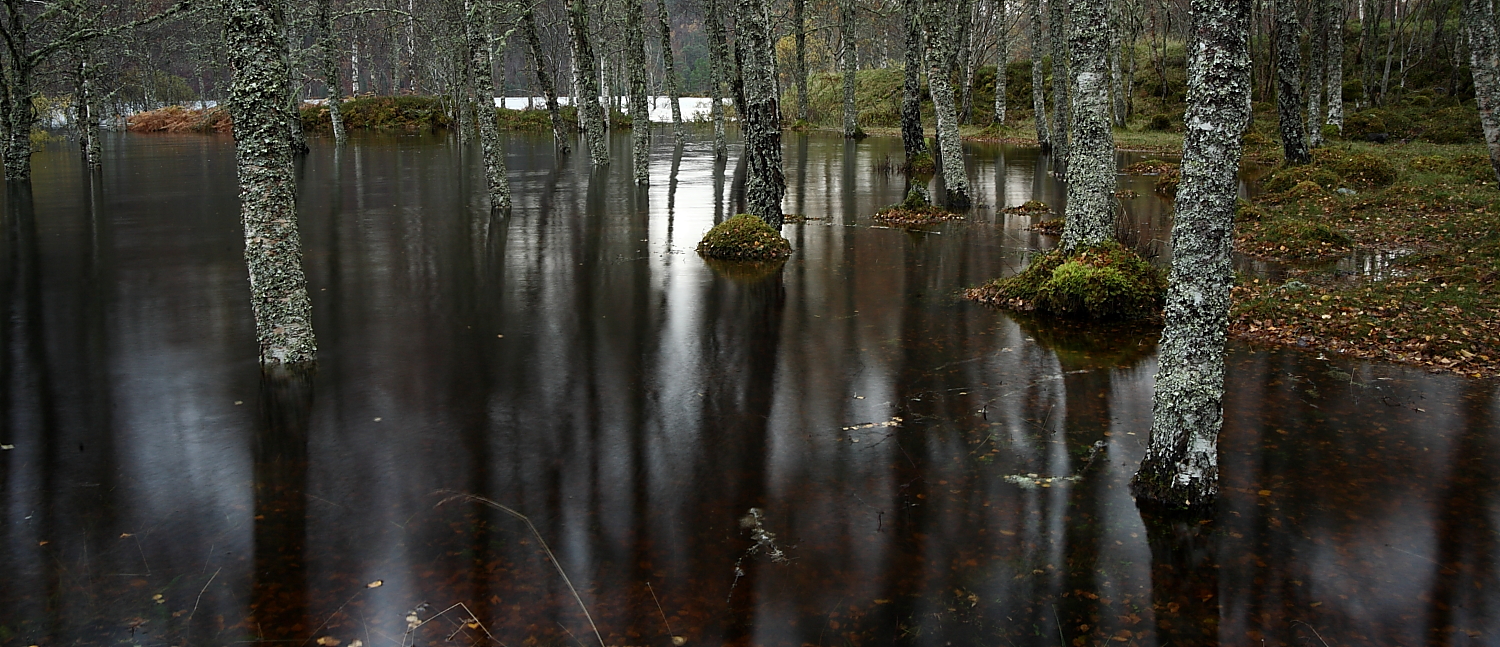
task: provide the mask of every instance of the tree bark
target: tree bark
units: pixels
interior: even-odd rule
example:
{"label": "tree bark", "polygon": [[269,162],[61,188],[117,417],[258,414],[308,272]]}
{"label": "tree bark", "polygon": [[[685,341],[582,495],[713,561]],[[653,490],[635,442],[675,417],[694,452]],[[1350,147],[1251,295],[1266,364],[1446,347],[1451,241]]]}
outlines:
{"label": "tree bark", "polygon": [[1344,0],[1323,0],[1329,28],[1327,46],[1327,124],[1335,125],[1342,134],[1343,114],[1343,74],[1344,52],[1343,34],[1346,22],[1344,10]]}
{"label": "tree bark", "polygon": [[[714,128],[714,149],[716,158],[723,158],[727,156],[727,144],[725,138],[726,121],[723,103],[723,87],[727,80],[729,68],[729,59],[727,35],[719,13],[718,0],[704,0],[705,21],[708,33],[710,68],[710,94],[712,101],[711,111]],[[743,122],[744,115],[740,115]]]}
{"label": "tree bark", "polygon": [[1049,14],[1049,39],[1051,44],[1052,64],[1053,119],[1051,135],[1054,152],[1052,157],[1054,161],[1066,163],[1070,146],[1069,128],[1071,108],[1068,85],[1071,78],[1069,72],[1069,56],[1065,35],[1066,20],[1069,0],[1048,0]]}
{"label": "tree bark", "polygon": [[681,114],[679,81],[675,68],[675,56],[672,46],[670,25],[665,0],[657,0],[656,4],[658,16],[658,28],[664,65],[664,82],[671,105],[674,134],[677,143],[685,142],[686,134]]}
{"label": "tree bark", "polygon": [[1065,253],[1087,246],[1097,245],[1113,239],[1115,226],[1115,194],[1116,178],[1115,147],[1111,127],[1108,58],[1110,24],[1098,18],[1106,14],[1108,0],[1071,0],[1070,50],[1073,60],[1074,103],[1071,113],[1071,129],[1073,140],[1068,148],[1066,217],[1061,246]]}
{"label": "tree bark", "polygon": [[1045,97],[1045,81],[1043,63],[1045,44],[1041,0],[1029,0],[1030,39],[1034,119],[1038,143],[1044,152],[1051,149],[1051,143]]}
{"label": "tree bark", "polygon": [[102,165],[98,125],[99,115],[95,101],[94,83],[96,76],[92,53],[87,44],[80,44],[77,48],[77,63],[74,94],[76,122],[80,138],[80,146],[86,168],[91,171],[98,170]]}
{"label": "tree bark", "polygon": [[857,63],[855,47],[854,10],[853,0],[840,0],[840,34],[841,48],[840,53],[843,75],[843,134],[845,138],[855,138],[859,136],[858,115],[855,98]]}
{"label": "tree bark", "polygon": [[1302,104],[1300,93],[1300,26],[1294,0],[1275,0],[1276,32],[1277,101],[1281,136],[1283,141],[1284,163],[1289,166],[1310,163],[1311,157],[1305,138],[1303,123],[1301,116]]}
{"label": "tree bark", "polygon": [[301,117],[302,91],[301,84],[302,75],[296,40],[291,21],[285,19],[283,27],[286,31],[284,39],[287,44],[287,64],[288,81],[284,87],[286,91],[285,102],[285,117],[290,150],[295,155],[304,155],[309,151]]}
{"label": "tree bark", "polygon": [[1218,493],[1217,437],[1222,424],[1225,339],[1233,276],[1231,260],[1233,225],[1242,132],[1250,117],[1250,60],[1248,48],[1248,0],[1191,0],[1193,28],[1197,52],[1190,60],[1182,181],[1176,200],[1177,212],[1172,232],[1173,260],[1154,392],[1153,423],[1146,456],[1131,485],[1137,499],[1202,512],[1211,510]]}
{"label": "tree bark", "polygon": [[570,150],[566,125],[562,117],[555,86],[548,68],[546,57],[544,56],[533,10],[527,10],[522,17],[521,25],[528,47],[538,85],[543,94],[551,122],[555,146],[558,153],[566,155]]}
{"label": "tree bark", "polygon": [[994,86],[994,102],[992,118],[992,123],[998,126],[1003,126],[1006,118],[1006,93],[1008,62],[1009,34],[1009,25],[1006,4],[1006,0],[996,0],[995,10],[998,20],[996,28],[996,68]]}
{"label": "tree bark", "polygon": [[795,41],[795,68],[798,104],[798,119],[802,121],[808,121],[810,117],[808,98],[806,52],[805,0],[792,0],[794,37]]}
{"label": "tree bark", "polygon": [[327,86],[326,101],[336,146],[343,144],[346,139],[346,131],[341,112],[341,105],[343,101],[341,76],[340,53],[337,36],[332,18],[331,0],[318,0],[317,8],[320,31],[320,48],[323,60],[325,85]]}
{"label": "tree bark", "polygon": [[905,44],[904,78],[901,111],[901,121],[903,144],[906,159],[909,164],[916,158],[929,154],[921,121],[920,103],[921,99],[920,72],[922,66],[921,49],[921,33],[920,0],[904,0]]}
{"label": "tree bark", "polygon": [[491,18],[492,12],[491,0],[464,0],[466,17],[465,26],[468,47],[474,80],[473,97],[485,171],[487,189],[492,210],[508,211],[512,205],[505,154],[498,131],[491,58],[492,40]]}
{"label": "tree bark", "polygon": [[573,59],[573,78],[579,127],[582,131],[589,150],[592,163],[596,166],[608,165],[609,159],[605,138],[606,119],[599,102],[600,94],[594,56],[590,42],[588,8],[585,0],[571,0],[568,6],[569,28]]}
{"label": "tree bark", "polygon": [[279,0],[227,0],[224,33],[233,74],[230,102],[232,112],[245,247],[260,360],[263,365],[304,364],[316,361],[316,348],[298,230],[292,161],[286,134],[285,104],[288,78],[287,45],[285,41],[283,3]]}
{"label": "tree bark", "polygon": [[1500,111],[1500,74],[1500,37],[1497,33],[1496,22],[1493,5],[1487,0],[1463,0],[1464,23],[1467,33],[1471,69],[1480,119],[1492,166],[1498,180],[1500,180]]}
{"label": "tree bark", "polygon": [[1327,24],[1327,15],[1319,10],[1318,3],[1322,0],[1311,0],[1310,16],[1313,23],[1309,38],[1308,82],[1306,86],[1308,94],[1307,104],[1308,108],[1306,117],[1307,123],[1309,146],[1315,148],[1323,145],[1322,130],[1322,112],[1321,101],[1327,62],[1326,58]]}
{"label": "tree bark", "polygon": [[745,192],[748,213],[763,219],[779,232],[783,222],[781,204],[785,191],[785,179],[782,164],[781,135],[781,116],[776,89],[773,47],[764,0],[739,0],[738,7],[736,43],[743,89],[741,120],[748,171]]}
{"label": "tree bark", "polygon": [[649,118],[649,107],[644,30],[645,15],[641,0],[626,0],[625,10],[626,54],[630,87],[629,105],[632,124],[632,153],[634,181],[639,186],[649,185],[649,169],[652,134]]}
{"label": "tree bark", "polygon": [[929,88],[934,105],[938,147],[942,160],[942,170],[947,194],[946,201],[948,208],[958,210],[968,208],[971,204],[970,188],[962,151],[949,65],[952,60],[951,20],[944,17],[946,7],[943,0],[924,0],[924,26],[927,45],[925,55]]}

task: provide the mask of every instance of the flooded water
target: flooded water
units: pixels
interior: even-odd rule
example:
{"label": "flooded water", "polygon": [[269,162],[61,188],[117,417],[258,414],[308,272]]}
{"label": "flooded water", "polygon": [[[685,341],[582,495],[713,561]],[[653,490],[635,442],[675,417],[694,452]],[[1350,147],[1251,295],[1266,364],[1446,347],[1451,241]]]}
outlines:
{"label": "flooded water", "polygon": [[[707,142],[656,148],[649,189],[634,188],[626,161],[592,172],[584,155],[555,160],[548,137],[513,137],[508,148],[517,208],[508,220],[489,217],[476,153],[430,137],[361,137],[340,152],[317,141],[299,172],[301,222],[321,360],[315,374],[261,378],[248,305],[231,143],[215,137],[120,136],[107,142],[104,174],[90,179],[67,145],[37,155],[34,188],[7,187],[0,250],[0,515],[0,645],[476,645],[940,645],[1482,645],[1500,642],[1500,430],[1496,384],[1288,350],[1231,349],[1221,467],[1225,488],[1216,522],[1189,526],[1143,517],[1126,491],[1149,430],[1155,330],[1074,327],[1010,315],[957,300],[956,291],[1018,268],[1049,241],[1023,229],[1033,219],[994,211],[1033,198],[1059,203],[1061,191],[1034,150],[975,145],[969,150],[980,207],[970,219],[911,232],[872,226],[871,212],[902,197],[905,181],[878,168],[901,157],[899,140],[788,135],[786,209],[810,219],[785,229],[797,252],[778,274],[708,265],[692,251],[702,232],[733,209],[740,166],[714,162]],[[1126,205],[1148,238],[1165,238],[1169,210],[1138,177]],[[628,160],[629,140],[615,137],[614,159]]]}

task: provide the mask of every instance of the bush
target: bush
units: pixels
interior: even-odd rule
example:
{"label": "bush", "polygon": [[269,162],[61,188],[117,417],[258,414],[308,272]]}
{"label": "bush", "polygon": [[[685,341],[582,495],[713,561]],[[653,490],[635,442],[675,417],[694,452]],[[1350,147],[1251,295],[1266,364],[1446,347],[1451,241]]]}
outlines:
{"label": "bush", "polygon": [[1166,282],[1162,273],[1136,254],[1119,243],[1111,241],[1098,246],[1082,248],[1067,256],[1055,251],[1035,259],[1028,267],[1015,276],[999,279],[969,292],[967,297],[986,303],[1071,317],[1095,319],[1135,319],[1149,317],[1159,312],[1164,300]]}
{"label": "bush", "polygon": [[1172,121],[1170,116],[1166,114],[1155,114],[1150,119],[1147,128],[1153,131],[1168,131],[1172,129]]}
{"label": "bush", "polygon": [[1320,187],[1330,190],[1337,188],[1341,182],[1341,177],[1328,170],[1312,165],[1303,165],[1280,168],[1270,174],[1263,184],[1263,189],[1269,193],[1279,193],[1288,191],[1302,182],[1311,182]]}
{"label": "bush", "polygon": [[789,256],[792,250],[789,242],[761,218],[748,214],[739,214],[717,225],[707,232],[697,248],[699,254],[706,257],[727,260],[761,261],[783,259]]}

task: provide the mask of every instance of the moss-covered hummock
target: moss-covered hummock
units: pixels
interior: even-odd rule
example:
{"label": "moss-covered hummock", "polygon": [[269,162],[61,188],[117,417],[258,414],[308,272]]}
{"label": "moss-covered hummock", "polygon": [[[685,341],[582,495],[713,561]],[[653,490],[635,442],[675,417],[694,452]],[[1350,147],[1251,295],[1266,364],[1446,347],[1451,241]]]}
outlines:
{"label": "moss-covered hummock", "polygon": [[[346,128],[352,130],[368,129],[377,130],[403,129],[408,130],[435,129],[451,124],[440,98],[429,96],[386,96],[382,97],[360,97],[340,103],[340,112]],[[332,128],[327,105],[305,105],[301,111],[304,127],[310,130],[327,132]]]}
{"label": "moss-covered hummock", "polygon": [[1164,300],[1166,281],[1162,273],[1138,255],[1119,243],[1111,241],[1098,246],[1083,248],[1068,256],[1056,251],[1037,258],[1020,273],[968,290],[965,295],[969,299],[996,306],[1025,311],[1033,311],[1071,317],[1105,320],[1124,320],[1150,318],[1159,314]]}
{"label": "moss-covered hummock", "polygon": [[931,153],[923,153],[907,160],[902,166],[903,172],[915,176],[930,176],[935,174],[935,163]]}
{"label": "moss-covered hummock", "polygon": [[874,217],[877,221],[894,226],[907,227],[926,225],[948,220],[962,219],[963,215],[932,205],[929,194],[924,185],[913,185],[903,202],[876,213]]}
{"label": "moss-covered hummock", "polygon": [[704,257],[726,260],[751,261],[763,261],[783,259],[789,256],[792,251],[790,243],[761,218],[748,214],[739,214],[717,225],[707,232],[697,248],[697,252]]}

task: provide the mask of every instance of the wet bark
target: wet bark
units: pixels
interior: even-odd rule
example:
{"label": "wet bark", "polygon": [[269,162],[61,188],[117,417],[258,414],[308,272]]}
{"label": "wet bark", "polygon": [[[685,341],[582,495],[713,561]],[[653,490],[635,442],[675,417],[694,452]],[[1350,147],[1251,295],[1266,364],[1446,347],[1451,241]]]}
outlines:
{"label": "wet bark", "polygon": [[1231,249],[1242,132],[1250,117],[1251,66],[1248,48],[1248,3],[1244,0],[1191,0],[1196,52],[1190,59],[1182,180],[1176,199],[1176,215],[1172,233],[1173,258],[1153,401],[1153,421],[1147,453],[1131,485],[1138,499],[1171,507],[1210,511],[1218,493],[1217,437],[1222,424],[1225,340],[1232,282]]}
{"label": "wet bark", "polygon": [[1303,122],[1301,117],[1302,103],[1300,91],[1300,26],[1294,0],[1275,0],[1276,24],[1276,54],[1277,104],[1285,165],[1309,164],[1311,157],[1305,138]]}
{"label": "wet bark", "polygon": [[805,8],[806,0],[793,0],[792,3],[795,50],[794,72],[796,76],[796,83],[798,102],[798,120],[809,121],[808,90],[807,81]]}
{"label": "wet bark", "polygon": [[958,36],[959,50],[957,58],[957,68],[961,75],[957,107],[960,124],[972,124],[973,104],[973,82],[976,64],[973,45],[974,31],[973,26],[975,13],[972,0],[961,0],[959,12],[960,18],[960,28]]}
{"label": "wet bark", "polygon": [[302,264],[291,160],[284,113],[288,79],[283,4],[278,0],[228,0],[225,4],[225,40],[233,70],[230,103],[232,113],[247,263],[260,360],[263,365],[302,364],[316,361],[316,343],[312,328],[310,303]]}
{"label": "wet bark", "polygon": [[1326,57],[1327,15],[1319,9],[1318,5],[1321,0],[1312,0],[1311,18],[1313,23],[1309,39],[1308,77],[1307,88],[1307,123],[1309,146],[1315,148],[1323,145],[1322,132],[1322,92],[1327,64]]}
{"label": "wet bark", "polygon": [[994,103],[992,117],[992,123],[998,126],[1004,124],[1006,117],[1006,90],[1008,63],[1009,33],[1009,24],[1005,0],[997,0],[995,9],[998,20],[996,28],[996,69],[994,85]]}
{"label": "wet bark", "polygon": [[1500,178],[1500,111],[1500,74],[1500,36],[1497,31],[1493,5],[1487,0],[1464,0],[1463,9],[1464,21],[1467,34],[1471,69],[1480,119],[1491,163],[1497,177]]}
{"label": "wet bark", "polygon": [[1052,149],[1046,110],[1044,73],[1043,64],[1045,45],[1042,19],[1041,0],[1029,0],[1030,38],[1034,119],[1037,139],[1041,148],[1045,151]]}
{"label": "wet bark", "polygon": [[75,75],[74,108],[81,152],[83,156],[86,168],[92,171],[102,167],[98,125],[99,119],[94,86],[96,75],[92,54],[86,46],[79,46],[76,53],[77,63]]}
{"label": "wet bark", "polygon": [[551,77],[543,51],[533,11],[527,10],[523,16],[521,25],[528,48],[538,85],[544,97],[549,114],[556,150],[561,154],[568,154],[570,150],[566,125],[562,118],[555,86]]}
{"label": "wet bark", "polygon": [[921,96],[920,75],[922,66],[920,24],[920,0],[904,0],[905,44],[904,77],[901,111],[901,124],[904,152],[908,164],[915,158],[929,154],[922,125],[920,108]]}
{"label": "wet bark", "polygon": [[290,20],[283,20],[285,33],[284,39],[286,43],[288,80],[284,87],[286,92],[285,101],[285,117],[290,150],[295,155],[304,155],[309,151],[301,117],[302,90],[301,85],[302,73],[298,48],[296,43],[300,40]]}
{"label": "wet bark", "polygon": [[1343,114],[1343,100],[1342,96],[1344,48],[1343,35],[1345,23],[1344,0],[1323,0],[1329,28],[1327,35],[1327,116],[1326,123],[1337,126],[1342,134]]}
{"label": "wet bark", "polygon": [[346,132],[341,113],[341,106],[343,99],[341,77],[340,52],[332,19],[331,0],[318,0],[317,8],[321,34],[319,47],[323,60],[325,83],[327,87],[326,101],[336,145],[343,144],[346,138]]}
{"label": "wet bark", "polygon": [[1069,128],[1071,107],[1069,82],[1071,78],[1069,71],[1069,54],[1065,37],[1065,31],[1069,0],[1048,0],[1049,14],[1049,36],[1052,59],[1052,76],[1053,106],[1051,142],[1054,149],[1053,160],[1066,163],[1070,146]]}
{"label": "wet bark", "polygon": [[1108,0],[1072,0],[1070,7],[1072,13],[1069,50],[1073,59],[1074,104],[1071,113],[1072,143],[1068,146],[1066,219],[1061,244],[1063,251],[1069,252],[1080,247],[1101,244],[1113,238],[1115,226],[1115,193],[1116,178],[1115,149],[1111,126],[1107,52],[1109,48],[1109,22],[1097,18],[1106,14]]}
{"label": "wet bark", "polygon": [[726,121],[723,103],[723,88],[728,76],[729,62],[727,35],[719,13],[718,0],[705,0],[705,18],[708,34],[710,66],[710,94],[712,101],[711,111],[714,129],[714,149],[716,157],[722,158],[727,156],[727,144],[725,138]]}
{"label": "wet bark", "polygon": [[940,0],[923,0],[924,28],[927,46],[925,54],[929,87],[934,106],[938,147],[942,163],[942,169],[946,190],[946,204],[952,210],[968,209],[971,203],[970,189],[959,135],[955,101],[950,76],[949,63],[952,59],[953,45],[951,38],[952,20],[944,15],[948,7]]}
{"label": "wet bark", "polygon": [[490,24],[492,9],[489,0],[465,0],[465,27],[474,83],[473,100],[477,110],[476,118],[483,158],[488,196],[492,210],[506,211],[512,206],[505,155],[498,132],[491,54],[493,45]]}
{"label": "wet bark", "polygon": [[843,135],[847,138],[859,137],[858,114],[855,99],[857,64],[855,48],[854,9],[853,0],[840,0],[840,31],[841,49],[840,53],[843,75]]}
{"label": "wet bark", "polygon": [[629,105],[631,120],[633,173],[635,184],[642,186],[649,184],[649,168],[652,133],[649,118],[648,87],[646,77],[646,61],[644,31],[645,16],[641,0],[628,0],[625,6],[626,16],[626,53],[630,88]]}
{"label": "wet bark", "polygon": [[739,0],[738,6],[736,43],[744,94],[741,118],[748,171],[745,193],[748,212],[762,219],[779,231],[783,220],[781,204],[785,191],[781,144],[781,118],[776,88],[773,50],[774,42],[771,38],[764,0]]}
{"label": "wet bark", "polygon": [[670,25],[665,0],[657,0],[658,29],[662,54],[664,63],[664,82],[671,105],[674,134],[677,143],[685,142],[686,134],[681,114],[679,81],[675,70],[675,57],[672,46]]}
{"label": "wet bark", "polygon": [[609,160],[605,139],[605,116],[599,102],[600,93],[588,25],[588,8],[585,0],[571,0],[568,6],[570,39],[572,44],[574,85],[578,122],[589,150],[592,163],[596,166],[607,165]]}

